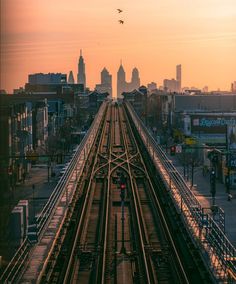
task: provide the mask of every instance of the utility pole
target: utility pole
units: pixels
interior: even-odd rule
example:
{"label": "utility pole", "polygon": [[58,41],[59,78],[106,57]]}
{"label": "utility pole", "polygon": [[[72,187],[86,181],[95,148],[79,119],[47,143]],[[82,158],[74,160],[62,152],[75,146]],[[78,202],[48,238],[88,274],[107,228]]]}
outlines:
{"label": "utility pole", "polygon": [[194,173],[194,161],[192,156],[192,161],[191,174],[191,187],[193,187],[193,183]]}
{"label": "utility pole", "polygon": [[215,170],[213,167],[210,174],[210,192],[212,196],[212,207],[216,206],[215,205],[215,201],[216,187],[216,175]]}
{"label": "utility pole", "polygon": [[230,186],[230,154],[229,150],[228,135],[228,127],[226,123],[226,134],[225,132],[226,138],[226,159],[227,175],[225,176],[225,180],[226,192],[228,195],[227,201],[231,201]]}
{"label": "utility pole", "polygon": [[33,206],[33,218],[35,221],[35,199],[34,194],[35,188],[35,184],[33,184],[32,187],[32,192]]}

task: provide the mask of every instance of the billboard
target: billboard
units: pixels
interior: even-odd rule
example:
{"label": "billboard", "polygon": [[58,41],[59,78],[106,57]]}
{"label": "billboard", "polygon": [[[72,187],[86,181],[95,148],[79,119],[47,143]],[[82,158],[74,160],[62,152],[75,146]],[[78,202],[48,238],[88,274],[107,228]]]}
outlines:
{"label": "billboard", "polygon": [[236,126],[236,116],[230,116],[202,115],[192,115],[191,118],[191,132],[193,133],[218,134],[226,134],[226,130],[230,128],[235,128]]}

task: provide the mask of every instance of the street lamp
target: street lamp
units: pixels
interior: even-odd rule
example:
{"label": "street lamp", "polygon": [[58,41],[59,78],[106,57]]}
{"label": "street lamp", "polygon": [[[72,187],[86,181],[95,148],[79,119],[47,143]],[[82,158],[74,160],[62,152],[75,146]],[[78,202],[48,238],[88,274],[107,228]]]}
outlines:
{"label": "street lamp", "polygon": [[210,192],[212,196],[212,206],[216,205],[215,204],[215,200],[216,188],[216,176],[214,168],[212,168],[210,175]]}

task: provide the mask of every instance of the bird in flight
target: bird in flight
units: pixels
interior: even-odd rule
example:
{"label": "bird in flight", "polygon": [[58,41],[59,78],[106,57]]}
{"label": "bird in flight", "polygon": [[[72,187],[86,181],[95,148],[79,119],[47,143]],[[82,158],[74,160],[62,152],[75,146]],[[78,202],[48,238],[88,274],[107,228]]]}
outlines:
{"label": "bird in flight", "polygon": [[120,25],[121,24],[124,24],[124,21],[123,20],[119,20]]}
{"label": "bird in flight", "polygon": [[120,9],[117,9],[118,13],[120,13],[124,11]]}

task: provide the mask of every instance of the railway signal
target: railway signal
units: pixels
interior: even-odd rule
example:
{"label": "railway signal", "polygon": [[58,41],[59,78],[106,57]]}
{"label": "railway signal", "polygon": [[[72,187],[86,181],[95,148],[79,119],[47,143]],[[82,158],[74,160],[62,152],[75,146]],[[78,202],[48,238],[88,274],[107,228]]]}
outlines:
{"label": "railway signal", "polygon": [[125,198],[125,194],[126,184],[126,180],[124,176],[122,175],[121,174],[120,181],[120,196],[123,201]]}
{"label": "railway signal", "polygon": [[176,146],[174,145],[170,147],[170,155],[173,156],[175,155],[176,151]]}

